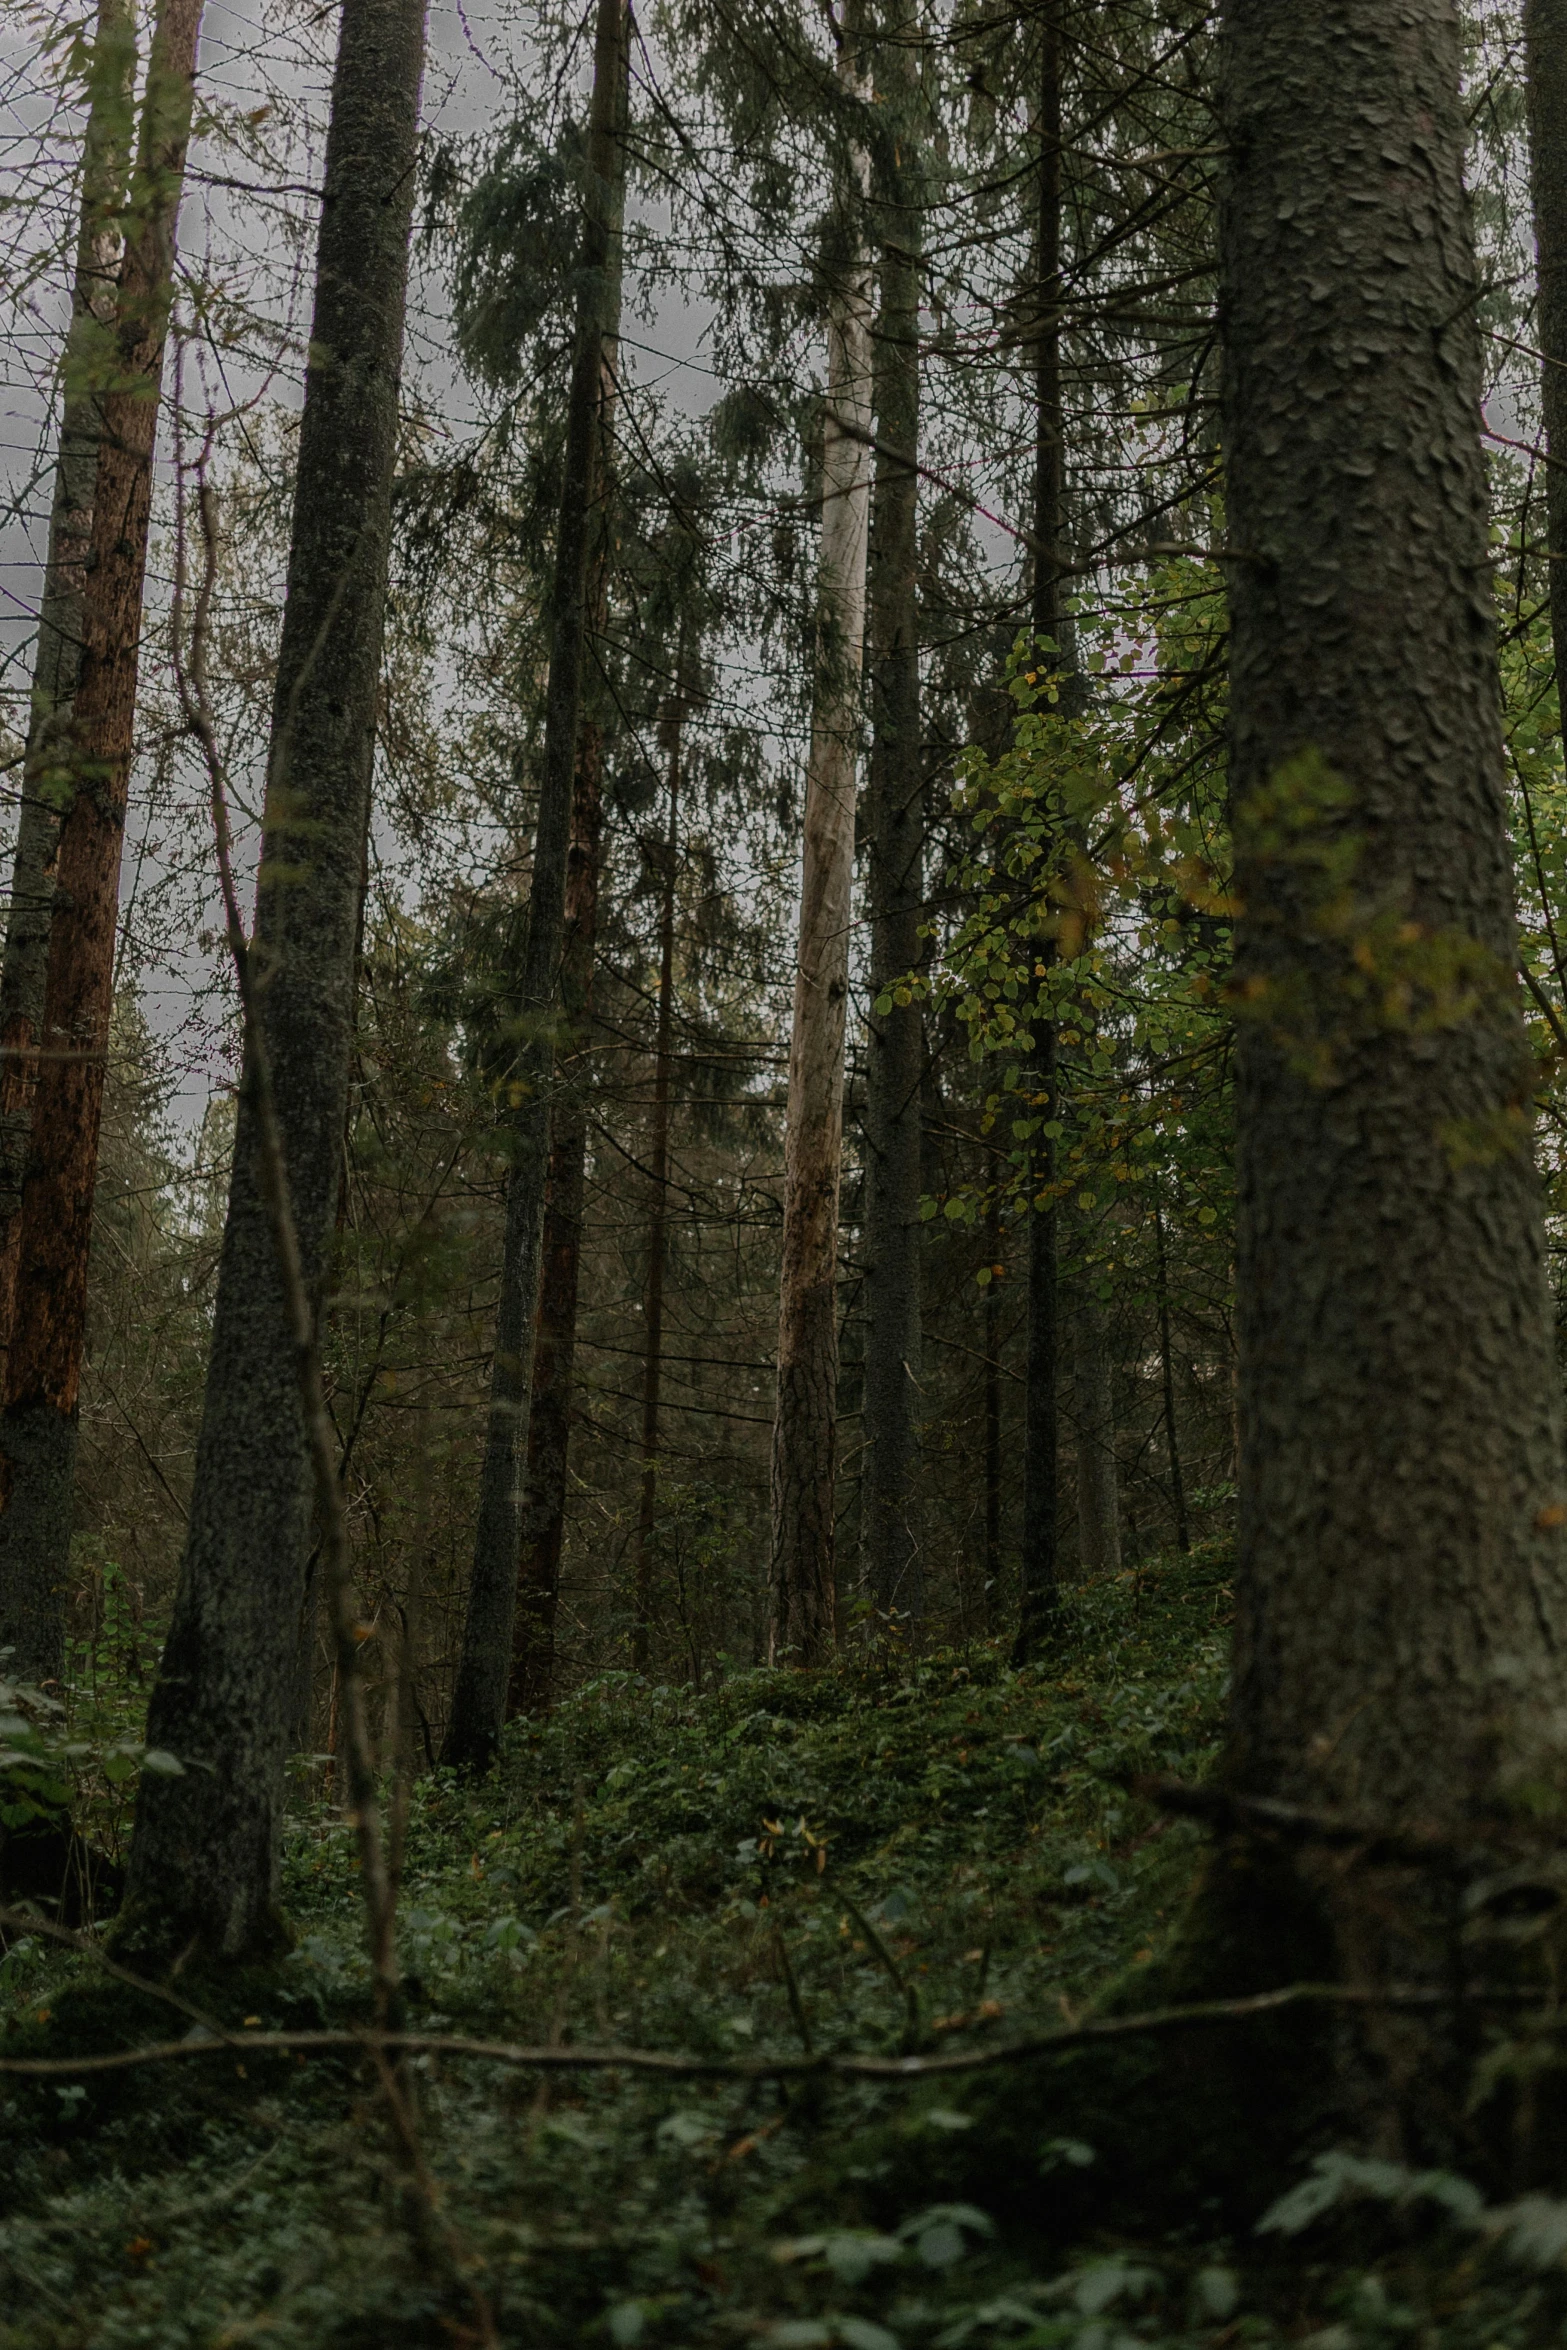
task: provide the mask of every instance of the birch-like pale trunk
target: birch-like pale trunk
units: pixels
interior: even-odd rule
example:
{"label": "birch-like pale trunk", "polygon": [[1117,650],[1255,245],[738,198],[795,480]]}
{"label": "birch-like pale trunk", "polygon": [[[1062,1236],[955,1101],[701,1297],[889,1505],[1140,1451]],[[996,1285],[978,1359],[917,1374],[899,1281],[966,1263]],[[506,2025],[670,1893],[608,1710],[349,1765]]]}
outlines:
{"label": "birch-like pale trunk", "polygon": [[[772,1513],[767,1654],[770,1662],[812,1666],[828,1659],[835,1639],[834,1535],[838,1350],[836,1287],[849,951],[872,443],[871,267],[858,250],[834,286],[829,314],[813,712],[806,784],[802,881],[788,1083],[777,1390],[772,1456]],[[846,31],[837,71],[844,94],[867,101],[870,93],[854,40]],[[857,155],[849,200],[862,219],[870,181],[868,157]]]}

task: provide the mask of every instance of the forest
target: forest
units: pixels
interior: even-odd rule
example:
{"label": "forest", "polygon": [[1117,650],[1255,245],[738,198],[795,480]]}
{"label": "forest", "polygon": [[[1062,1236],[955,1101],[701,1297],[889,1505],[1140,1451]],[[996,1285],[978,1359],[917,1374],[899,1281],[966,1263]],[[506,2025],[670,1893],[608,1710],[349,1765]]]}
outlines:
{"label": "forest", "polygon": [[1567,773],[1567,0],[646,0],[18,0],[0,34],[0,281],[5,291],[0,960],[0,2350],[376,2350],[442,2344],[666,2350],[1518,2350],[1567,2341]]}

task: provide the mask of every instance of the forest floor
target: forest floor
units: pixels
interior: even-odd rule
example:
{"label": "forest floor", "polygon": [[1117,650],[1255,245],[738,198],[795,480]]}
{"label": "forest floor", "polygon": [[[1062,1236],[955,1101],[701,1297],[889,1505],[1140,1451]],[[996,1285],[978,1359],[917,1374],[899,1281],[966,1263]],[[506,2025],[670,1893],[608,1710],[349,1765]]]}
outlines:
{"label": "forest floor", "polygon": [[[912,2083],[533,2074],[466,2057],[415,2056],[409,2069],[433,2205],[411,2184],[364,2056],[211,2055],[73,2083],[0,2081],[0,2350],[182,2350],[263,2342],[277,2350],[362,2350],[460,2342],[795,2350],[1094,2350],[1300,2342],[1335,2350],[1413,2342],[1485,2350],[1567,2339],[1567,2207],[1538,2200],[1490,2212],[1457,2180],[1321,2159],[1260,2233],[1219,2195],[1185,2197],[1181,2134],[1213,2129],[1152,2040],[1129,2068],[1114,2048]],[[1216,1751],[1227,1650],[1226,1554],[1216,1545],[1071,1594],[1051,1661],[1016,1673],[988,1646],[879,1671],[738,1675],[706,1694],[606,1676],[512,1738],[501,1770],[478,1791],[435,1775],[414,1788],[399,1918],[410,2031],[669,2050],[726,2063],[815,2052],[973,2052],[1075,2019],[1109,1991],[1123,2007],[1166,1942],[1201,1859],[1201,1839],[1130,1792],[1143,1772],[1200,1776]],[[369,2008],[351,1833],[319,1803],[296,1812],[285,1867],[297,1948],[278,1970],[237,1983],[180,1986],[239,2033],[362,2022]],[[81,1956],[26,1936],[0,1964],[4,2055],[57,2055],[180,2036],[182,2023]],[[1134,2173],[1171,2192],[1127,2194]]]}

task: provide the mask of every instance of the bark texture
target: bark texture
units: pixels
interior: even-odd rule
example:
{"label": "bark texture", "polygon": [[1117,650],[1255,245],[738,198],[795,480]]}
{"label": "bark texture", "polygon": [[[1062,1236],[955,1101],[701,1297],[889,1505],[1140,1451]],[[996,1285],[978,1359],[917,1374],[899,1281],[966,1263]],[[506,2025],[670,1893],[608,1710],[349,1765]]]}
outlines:
{"label": "bark texture", "polygon": [[[1030,1179],[1023,1500],[1019,1618],[1014,1654],[1019,1663],[1033,1655],[1042,1643],[1056,1607],[1058,1584],[1058,1231],[1054,1195],[1057,1146],[1048,1129],[1057,1116],[1057,1028],[1053,1017],[1036,1017],[1032,1024],[1034,1048],[1026,1083],[1043,1126],[1033,1145]],[[1039,19],[1037,288],[1038,313],[1034,357],[1035,434],[1033,626],[1036,636],[1059,645],[1062,632],[1060,551],[1063,514],[1064,448],[1061,376],[1062,98],[1061,0],[1047,0]],[[1054,960],[1054,937],[1046,930],[1039,939],[1037,961],[1047,966]]]}
{"label": "bark texture", "polygon": [[163,0],[154,30],[106,380],[98,392],[100,426],[88,555],[79,608],[81,651],[63,783],[70,796],[57,833],[36,1080],[16,1246],[11,1329],[0,1402],[0,1636],[15,1648],[17,1670],[48,1679],[61,1671],[89,1249],[113,986],[120,856],[133,741],[153,459],[172,283],[175,229],[190,125],[200,0]]}
{"label": "bark texture", "polygon": [[1120,1572],[1121,1562],[1118,1482],[1115,1445],[1115,1418],[1109,1320],[1102,1303],[1086,1285],[1079,1291],[1072,1319],[1072,1343],[1076,1424],[1076,1460],[1080,1567],[1085,1574],[1096,1576]]}
{"label": "bark texture", "polygon": [[[836,1292],[849,940],[872,438],[870,269],[857,254],[834,289],[829,320],[815,690],[806,784],[801,900],[788,1081],[776,1416],[772,1452],[772,1522],[767,1653],[770,1662],[815,1666],[831,1655],[835,1634],[834,1540],[838,1347]],[[869,97],[856,42],[846,31],[837,71],[845,93]],[[868,160],[860,154],[849,202],[861,216],[868,192]]]}
{"label": "bark texture", "polygon": [[[1463,187],[1458,21],[1448,0],[1327,0],[1312,9],[1230,0],[1223,29],[1222,102],[1229,171],[1222,246],[1231,607],[1232,782],[1241,911],[1237,934],[1241,1506],[1231,1777],[1245,1791],[1446,1830],[1488,1810],[1553,1740],[1566,1620],[1557,1390],[1528,1114],[1531,1077],[1518,1001],[1479,403],[1475,260]],[[1418,1885],[1382,1884],[1302,1858],[1295,1869],[1331,1922],[1343,1967],[1428,1980],[1452,1957]],[[1429,2039],[1376,2026],[1384,2097],[1402,2118],[1429,2108]]]}
{"label": "bark texture", "polygon": [[[547,1710],[553,1689],[556,1626],[564,1536],[587,1136],[586,1077],[567,1071],[553,1109],[530,1419],[527,1481],[507,1717]],[[601,869],[603,730],[590,718],[580,730],[568,857],[561,987],[562,1014],[580,1038],[591,1017],[598,889]]]}
{"label": "bark texture", "polygon": [[[334,80],[289,566],[274,703],[251,968],[304,1280],[319,1313],[334,1233],[352,1052],[355,981],[381,657],[424,28],[422,0],[345,0]],[[311,1454],[298,1381],[298,1351],[268,1208],[254,1088],[241,1095],[189,1524],[173,1616],[149,1713],[148,1736],[187,1763],[183,1778],[143,1780],[131,1857],[126,1938],[160,1956],[194,1945],[227,1958],[261,1953],[276,1943],[278,1842],[311,1509]]]}
{"label": "bark texture", "polygon": [[1542,413],[1545,430],[1545,488],[1552,630],[1559,676],[1567,659],[1567,0],[1525,0],[1524,29],[1533,211],[1537,258],[1536,334],[1541,358]]}
{"label": "bark texture", "polygon": [[[923,1019],[917,1001],[879,1007],[879,998],[920,962],[925,808],[918,635],[919,254],[922,225],[918,176],[918,79],[909,48],[893,42],[881,67],[879,95],[896,110],[883,132],[877,177],[880,301],[875,340],[876,452],[870,547],[870,665],[873,727],[865,831],[870,954],[865,1101],[864,1311],[862,1541],[867,1589],[880,1623],[917,1621],[922,1612],[924,1564],[920,1518],[921,1234],[921,1086],[924,1057]],[[915,20],[905,11],[893,29],[909,41]]]}
{"label": "bark texture", "polygon": [[[652,1626],[652,1538],[657,1504],[664,1291],[666,1270],[676,888],[679,850],[679,810],[684,707],[677,694],[664,722],[669,732],[668,806],[660,910],[660,960],[649,1162],[653,1191],[649,1224],[647,1277],[644,1304],[644,1351],[641,1444],[642,1469],[634,1567],[633,1664],[640,1670],[648,1664]],[[677,662],[677,680],[684,678],[684,647]]]}
{"label": "bark texture", "polygon": [[626,0],[598,0],[586,170],[579,298],[553,584],[544,749],[520,995],[525,1032],[513,1074],[520,1098],[509,1129],[510,1168],[485,1455],[481,1471],[473,1567],[461,1654],[442,1760],[466,1772],[482,1772],[494,1759],[505,1718],[522,1539],[535,1338],[550,1148],[550,1122],[565,919],[565,893],[586,626],[586,603],[594,510],[605,346],[618,335],[625,101],[629,33]]}
{"label": "bark texture", "polygon": [[99,379],[112,355],[122,214],[132,143],[136,45],[134,11],[127,0],[99,0],[89,67],[89,108],[83,143],[80,216],[68,331],[61,366],[61,421],[42,588],[9,911],[0,977],[0,1351],[9,1343],[24,1181],[43,1015],[55,855],[63,805],[71,793],[70,731],[80,664],[85,592],[100,438]]}

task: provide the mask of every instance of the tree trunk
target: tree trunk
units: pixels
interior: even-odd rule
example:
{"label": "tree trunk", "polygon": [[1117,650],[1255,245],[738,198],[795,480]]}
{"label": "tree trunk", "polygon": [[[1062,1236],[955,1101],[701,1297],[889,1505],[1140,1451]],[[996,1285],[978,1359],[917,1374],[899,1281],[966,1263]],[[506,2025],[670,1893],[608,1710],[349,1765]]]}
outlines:
{"label": "tree trunk", "polygon": [[494,1759],[505,1717],[522,1538],[536,1318],[538,1307],[573,780],[575,771],[605,344],[618,333],[621,222],[625,166],[624,122],[629,43],[626,0],[598,0],[576,333],[554,569],[544,749],[520,993],[527,1029],[514,1074],[521,1098],[511,1122],[505,1234],[485,1454],[481,1471],[473,1572],[443,1762],[468,1772],[482,1772]]}
{"label": "tree trunk", "polygon": [[[71,794],[70,731],[78,674],[100,434],[98,394],[103,355],[112,342],[125,184],[130,160],[136,56],[135,14],[129,0],[99,0],[89,71],[89,109],[83,144],[81,206],[69,325],[61,366],[61,424],[42,588],[9,915],[0,978],[0,1353],[9,1344],[24,1180],[38,1067],[36,1051],[43,1015],[55,854],[63,803]],[[0,1599],[0,1647],[10,1638]]]}
{"label": "tree trunk", "polygon": [[[259,1006],[304,1274],[318,1301],[328,1274],[339,1189],[353,1037],[355,975],[379,688],[423,41],[423,0],[345,0],[334,81],[288,577],[272,717],[254,944]],[[256,1114],[247,1088],[240,1105],[187,1538],[171,1626],[149,1713],[148,1736],[187,1762],[183,1778],[143,1780],[132,1849],[126,1933],[151,1955],[195,1946],[226,1958],[260,1953],[276,1944],[278,1843],[311,1507],[311,1474],[291,1330],[263,1194]]]}
{"label": "tree trunk", "polygon": [[1551,622],[1558,676],[1567,668],[1567,0],[1525,0],[1524,29],[1533,211],[1537,256],[1536,335],[1540,354]]}
{"label": "tree trunk", "polygon": [[[849,937],[872,435],[869,267],[857,249],[834,290],[829,315],[814,707],[806,785],[802,887],[788,1082],[776,1416],[773,1435],[768,1661],[815,1666],[831,1656],[835,1631],[834,1535],[838,1348],[836,1290]],[[852,10],[837,61],[840,86],[847,96],[868,100]],[[848,201],[860,218],[868,195],[868,163],[859,151]]]}
{"label": "tree trunk", "polygon": [[[556,1623],[563,1549],[587,1141],[586,1076],[564,1082],[553,1111],[529,1432],[527,1482],[507,1718],[547,1710],[553,1690]],[[602,834],[603,728],[588,718],[580,727],[568,855],[561,987],[563,1016],[580,1036],[590,1018]],[[595,598],[600,632],[604,621],[603,597]]]}
{"label": "tree trunk", "polygon": [[879,94],[895,111],[883,128],[878,212],[881,290],[875,357],[877,442],[870,553],[872,728],[866,836],[870,956],[865,1106],[864,1298],[865,1302],[864,1439],[861,1534],[868,1592],[881,1630],[917,1622],[924,1608],[918,1412],[921,1365],[921,1088],[925,1041],[920,1005],[881,1000],[919,962],[923,887],[924,803],[918,625],[919,246],[923,227],[917,169],[919,76],[910,59],[916,16],[904,10],[893,27]]}
{"label": "tree trunk", "polygon": [[651,1542],[657,1499],[664,1282],[666,1261],[675,906],[678,856],[678,827],[684,706],[680,698],[685,669],[683,650],[677,665],[677,689],[669,724],[668,816],[660,920],[660,965],[650,1157],[653,1197],[649,1226],[648,1265],[644,1311],[644,1364],[641,1441],[642,1472],[634,1568],[633,1665],[643,1671],[649,1660],[652,1621]]}
{"label": "tree trunk", "polygon": [[[1032,1019],[1033,1059],[1025,1081],[1042,1128],[1033,1143],[1030,1188],[1024,1425],[1024,1486],[1019,1619],[1013,1658],[1020,1663],[1036,1654],[1057,1605],[1058,1365],[1058,1235],[1055,1202],[1056,1144],[1049,1130],[1057,1116],[1057,1024],[1042,1011]],[[1031,617],[1035,635],[1060,646],[1060,553],[1064,480],[1064,448],[1061,379],[1061,0],[1047,0],[1040,17],[1039,148],[1035,378],[1034,586]],[[1048,967],[1055,960],[1054,936],[1047,930],[1037,941],[1036,960]]]}
{"label": "tree trunk", "polygon": [[1116,1574],[1122,1567],[1112,1366],[1108,1318],[1103,1305],[1085,1281],[1079,1292],[1073,1317],[1073,1358],[1077,1432],[1077,1483],[1080,1565],[1086,1575]]}
{"label": "tree trunk", "polygon": [[[1529,1145],[1531,1070],[1519,1004],[1479,402],[1476,270],[1464,190],[1458,18],[1450,0],[1328,0],[1310,9],[1228,0],[1221,100],[1230,173],[1223,231],[1233,799],[1237,852],[1238,1309],[1242,1428],[1237,1630],[1230,1775],[1239,1790],[1449,1834],[1481,1828],[1515,1782],[1552,1768],[1567,1613],[1556,1367],[1546,1298],[1540,1192]],[[1308,1844],[1287,1865],[1349,1969],[1368,1980],[1441,1981],[1454,1950],[1426,1876],[1314,1860]],[[1359,2076],[1380,2124],[1445,2159],[1458,2128],[1428,2024],[1366,2022]]]}
{"label": "tree trunk", "polygon": [[79,1390],[100,1121],[112,1007],[120,857],[133,741],[153,458],[172,283],[175,227],[190,123],[200,0],[162,0],[153,36],[107,385],[99,395],[100,432],[88,557],[79,612],[81,652],[63,782],[70,795],[56,840],[40,1049],[18,1232],[0,1422],[0,1613],[20,1672],[53,1679],[62,1667]]}
{"label": "tree trunk", "polygon": [[1156,1262],[1156,1302],[1160,1349],[1163,1423],[1176,1544],[1184,1554],[1191,1548],[1175,1404],[1174,1371],[1171,1337],[1167,1261],[1162,1206],[1156,1196],[1154,1203],[1154,1219]]}
{"label": "tree trunk", "polygon": [[984,1595],[981,1616],[982,1630],[988,1635],[994,1627],[1001,1558],[1002,1500],[1001,1284],[1002,1278],[1002,1226],[998,1195],[993,1193],[987,1212],[987,1232],[991,1277],[984,1296],[984,1337],[983,1408],[984,1432]]}

